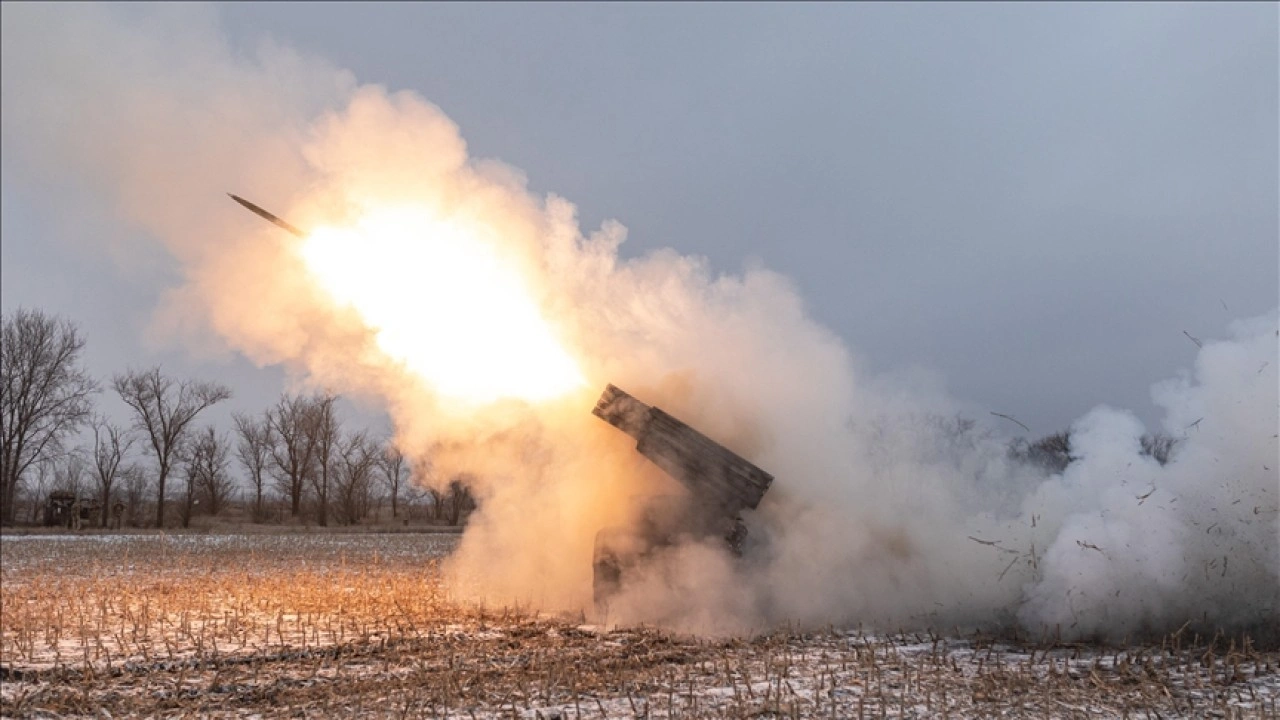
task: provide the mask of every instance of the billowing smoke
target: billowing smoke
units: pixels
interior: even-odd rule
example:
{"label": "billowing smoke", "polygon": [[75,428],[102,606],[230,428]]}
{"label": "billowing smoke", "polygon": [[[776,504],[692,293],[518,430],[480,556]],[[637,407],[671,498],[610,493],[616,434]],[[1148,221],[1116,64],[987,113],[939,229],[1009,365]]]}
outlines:
{"label": "billowing smoke", "polygon": [[[453,591],[463,597],[571,611],[591,607],[591,549],[597,530],[635,522],[636,497],[678,492],[677,485],[633,451],[634,442],[588,413],[608,381],[676,415],[770,471],[778,479],[760,507],[746,518],[752,543],[740,562],[719,545],[690,542],[674,548],[610,604],[608,621],[643,621],[703,632],[741,632],[791,621],[807,625],[858,622],[880,627],[982,625],[1086,636],[1168,631],[1192,620],[1209,627],[1275,625],[1280,567],[1277,471],[1277,313],[1234,324],[1227,339],[1205,342],[1192,372],[1154,388],[1168,434],[1180,439],[1166,465],[1141,452],[1142,424],[1122,409],[1097,408],[1072,427],[1070,465],[1056,473],[1014,458],[1005,440],[955,418],[958,405],[941,391],[862,374],[842,341],[810,319],[788,279],[764,269],[717,276],[700,260],[664,250],[626,261],[617,253],[626,231],[614,222],[584,236],[568,200],[531,195],[518,170],[470,157],[457,127],[424,98],[357,83],[347,72],[271,44],[249,54],[232,51],[208,8],[6,5],[3,29],[3,143],[11,178],[55,188],[89,218],[111,213],[127,231],[102,238],[125,265],[160,247],[179,262],[183,278],[157,312],[153,330],[203,347],[209,337],[263,365],[282,364],[300,381],[383,402],[405,450],[430,461],[436,482],[470,472],[481,505],[452,563]],[[229,203],[229,188],[260,201],[316,235],[301,245]]]}

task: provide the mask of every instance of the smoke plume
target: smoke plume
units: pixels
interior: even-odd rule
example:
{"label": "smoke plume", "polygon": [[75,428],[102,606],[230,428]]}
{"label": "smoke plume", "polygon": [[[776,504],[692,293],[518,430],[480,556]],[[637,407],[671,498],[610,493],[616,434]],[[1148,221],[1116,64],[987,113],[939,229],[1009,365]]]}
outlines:
{"label": "smoke plume", "polygon": [[[574,612],[591,607],[591,550],[598,530],[635,522],[636,498],[678,492],[676,484],[634,452],[634,441],[589,415],[597,394],[610,382],[688,422],[777,476],[773,487],[747,521],[752,545],[740,561],[715,544],[690,542],[672,549],[610,605],[605,622],[652,622],[695,632],[742,632],[783,624],[864,623],[874,627],[980,625],[1087,637],[1166,632],[1192,620],[1209,627],[1275,627],[1280,569],[1277,470],[1277,312],[1234,324],[1224,339],[1205,342],[1191,371],[1152,389],[1165,417],[1161,430],[1179,439],[1166,465],[1140,451],[1145,428],[1128,411],[1100,406],[1071,428],[1072,463],[1056,474],[1015,458],[1006,440],[956,418],[958,403],[941,392],[865,374],[840,339],[808,317],[801,296],[786,278],[761,267],[725,275],[671,249],[623,260],[624,228],[613,221],[585,234],[568,199],[532,195],[517,169],[470,156],[458,126],[419,95],[358,83],[349,73],[270,42],[247,54],[230,47],[209,7],[5,5],[3,29],[3,144],[9,176],[69,198],[73,213],[112,221],[120,233],[94,236],[125,266],[158,251],[177,259],[183,276],[155,313],[154,332],[199,345],[211,338],[262,365],[283,365],[300,381],[379,401],[394,418],[399,445],[432,465],[431,482],[443,483],[463,471],[474,477],[480,507],[451,562],[452,590],[461,597]],[[304,247],[229,203],[232,189],[318,234]],[[477,403],[477,381],[493,393]]]}

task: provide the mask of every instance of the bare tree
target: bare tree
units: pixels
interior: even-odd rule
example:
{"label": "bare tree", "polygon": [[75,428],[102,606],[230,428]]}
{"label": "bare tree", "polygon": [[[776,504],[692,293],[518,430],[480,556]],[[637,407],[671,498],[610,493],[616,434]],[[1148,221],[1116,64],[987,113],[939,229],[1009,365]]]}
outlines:
{"label": "bare tree", "polygon": [[1010,447],[1011,454],[1020,461],[1034,465],[1052,473],[1062,473],[1070,463],[1077,459],[1071,453],[1071,433],[1069,430],[1048,435],[1030,443],[1022,439],[1015,441]]}
{"label": "bare tree", "polygon": [[130,526],[137,526],[142,516],[143,504],[146,498],[149,481],[145,469],[137,464],[131,464],[122,471],[123,479],[126,510]]}
{"label": "bare tree", "polygon": [[362,431],[349,435],[341,444],[334,475],[335,513],[339,522],[346,524],[358,523],[369,514],[374,473],[381,457],[379,444],[369,439],[366,433]]}
{"label": "bare tree", "polygon": [[462,519],[476,507],[470,488],[473,478],[467,474],[460,474],[450,481],[444,505],[448,513],[448,520],[450,525],[458,525]]}
{"label": "bare tree", "polygon": [[1177,439],[1164,433],[1157,433],[1153,434],[1147,433],[1140,438],[1141,455],[1152,457],[1162,466],[1167,464],[1177,443]]}
{"label": "bare tree", "polygon": [[55,474],[54,460],[47,459],[34,464],[35,481],[29,485],[26,490],[30,507],[29,522],[36,524],[40,523],[47,504],[48,497]]}
{"label": "bare tree", "polygon": [[271,439],[271,460],[281,492],[289,499],[291,516],[296,518],[299,514],[306,480],[312,469],[315,455],[315,434],[311,431],[312,399],[306,396],[284,393],[273,409],[268,409],[266,418]]}
{"label": "bare tree", "polygon": [[164,375],[159,365],[150,369],[138,371],[132,370],[113,378],[113,387],[122,399],[134,411],[134,424],[149,440],[157,461],[157,506],[156,525],[163,528],[167,477],[189,427],[198,414],[209,407],[231,397],[231,390],[221,384],[191,380],[176,381]]}
{"label": "bare tree", "polygon": [[411,462],[410,474],[412,481],[406,488],[406,499],[416,504],[423,501],[430,506],[429,516],[436,521],[442,521],[445,517],[446,512],[445,493],[437,489],[436,484],[432,479],[433,475],[431,461],[420,457]]}
{"label": "bare tree", "polygon": [[20,308],[4,319],[0,333],[0,516],[2,522],[12,522],[15,516],[14,498],[23,474],[32,464],[59,454],[63,448],[63,441],[87,421],[92,409],[92,397],[98,390],[98,384],[79,366],[84,342],[75,324],[38,311]]}
{"label": "bare tree", "polygon": [[229,458],[229,444],[226,435],[217,433],[212,426],[207,426],[200,431],[193,440],[191,453],[197,464],[197,488],[199,497],[204,500],[209,514],[216,516],[224,509],[233,489],[233,480],[228,472]]}
{"label": "bare tree", "polygon": [[93,422],[92,426],[94,438],[93,461],[94,476],[99,488],[101,506],[100,521],[101,527],[106,527],[112,502],[112,491],[122,469],[122,465],[135,440],[127,431],[103,417],[99,416]]}
{"label": "bare tree", "polygon": [[393,519],[398,517],[398,501],[401,487],[408,476],[408,465],[403,454],[395,444],[389,441],[384,446],[378,458],[378,467],[381,472],[381,477],[390,497]]}
{"label": "bare tree", "polygon": [[178,449],[175,453],[175,460],[182,466],[183,490],[178,507],[181,527],[189,528],[197,500],[197,488],[200,472],[200,464],[193,447],[184,447]]}
{"label": "bare tree", "polygon": [[69,495],[70,506],[60,520],[66,523],[66,527],[79,530],[82,508],[81,500],[88,495],[89,481],[88,467],[82,454],[78,450],[64,453],[54,464],[54,474],[53,493]]}
{"label": "bare tree", "polygon": [[402,489],[402,496],[400,500],[400,510],[403,521],[407,524],[409,520],[418,517],[419,509],[425,507],[426,491],[412,482],[405,485]]}
{"label": "bare tree", "polygon": [[184,490],[179,508],[182,527],[188,528],[197,506],[203,499],[209,515],[218,515],[230,489],[226,473],[228,462],[228,449],[224,438],[220,437],[212,426],[206,426],[193,434],[183,445],[177,454],[183,466]]}
{"label": "bare tree", "polygon": [[264,483],[268,473],[273,445],[273,436],[269,417],[257,417],[236,413],[233,417],[237,434],[236,455],[241,465],[245,470],[253,487],[255,495],[253,510],[253,522],[261,522],[264,517]]}
{"label": "bare tree", "polygon": [[87,494],[88,484],[88,474],[85,460],[79,451],[65,453],[54,466],[54,490],[73,494],[78,498]]}
{"label": "bare tree", "polygon": [[338,396],[326,392],[316,397],[312,404],[310,416],[310,431],[314,437],[315,457],[315,470],[309,476],[317,496],[318,506],[318,522],[321,527],[327,526],[330,491],[330,481],[341,433],[340,421],[336,416],[334,406]]}

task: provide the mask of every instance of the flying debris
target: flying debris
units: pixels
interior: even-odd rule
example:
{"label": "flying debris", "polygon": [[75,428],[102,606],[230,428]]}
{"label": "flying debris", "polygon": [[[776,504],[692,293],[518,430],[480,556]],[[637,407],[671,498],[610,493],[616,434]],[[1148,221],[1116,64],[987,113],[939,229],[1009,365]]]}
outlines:
{"label": "flying debris", "polygon": [[613,385],[608,385],[592,413],[637,440],[637,451],[687,488],[689,497],[658,497],[647,502],[639,529],[606,528],[597,535],[593,562],[594,596],[598,609],[606,605],[631,575],[663,549],[676,544],[680,538],[721,539],[735,555],[742,555],[747,530],[739,514],[744,510],[756,508],[774,480],[770,474],[657,407],[649,406]]}
{"label": "flying debris", "polygon": [[238,203],[254,213],[296,236],[302,239],[306,235],[302,230],[253,203],[242,198],[234,194],[228,193],[229,196]]}

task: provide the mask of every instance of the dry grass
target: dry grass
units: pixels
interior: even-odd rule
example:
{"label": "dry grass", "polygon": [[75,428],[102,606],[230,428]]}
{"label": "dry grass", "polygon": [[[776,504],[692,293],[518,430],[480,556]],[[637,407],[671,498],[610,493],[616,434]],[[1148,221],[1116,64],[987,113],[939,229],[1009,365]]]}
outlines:
{"label": "dry grass", "polygon": [[1006,646],[984,639],[926,635],[877,637],[836,630],[820,633],[779,632],[751,639],[706,641],[640,628],[604,631],[569,618],[545,617],[521,608],[487,609],[452,602],[439,578],[437,559],[451,548],[452,537],[401,536],[53,538],[0,540],[0,713],[6,716],[97,715],[126,716],[617,717],[1223,717],[1280,717],[1280,653],[1255,651],[1244,638],[1203,643],[1173,637],[1162,646],[1126,648]]}

